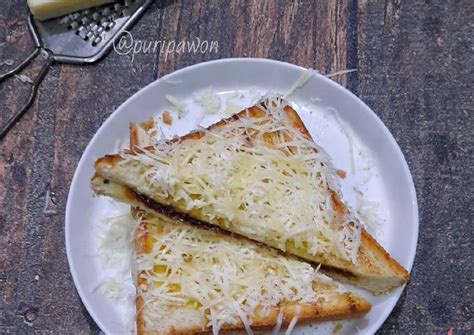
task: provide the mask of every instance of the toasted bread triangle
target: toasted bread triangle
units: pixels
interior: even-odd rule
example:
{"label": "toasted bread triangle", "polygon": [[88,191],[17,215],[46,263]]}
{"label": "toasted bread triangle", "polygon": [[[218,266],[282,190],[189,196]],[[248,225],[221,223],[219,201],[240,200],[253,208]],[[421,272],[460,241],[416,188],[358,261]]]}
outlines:
{"label": "toasted bread triangle", "polygon": [[[367,313],[371,307],[370,302],[351,292],[340,292],[336,290],[337,286],[333,283],[315,279],[313,285],[317,287],[319,291],[329,298],[303,304],[296,302],[282,302],[277,306],[271,306],[265,314],[260,308],[251,317],[251,329],[256,330],[264,330],[273,329],[278,321],[278,316],[281,310],[281,327],[286,328],[293,318],[297,318],[298,324],[360,317]],[[201,314],[195,309],[181,306],[175,308],[167,306],[162,308],[167,309],[171,320],[168,328],[160,331],[152,331],[147,325],[145,316],[146,310],[141,293],[137,298],[137,326],[138,334],[190,334],[211,332],[211,327],[207,326],[208,320],[202,318]],[[254,244],[245,239],[231,235],[224,235],[206,228],[196,226],[187,222],[178,221],[158,213],[148,215],[146,222],[141,223],[136,241],[136,254],[146,253],[152,248],[150,235],[153,225],[168,225],[180,227],[186,226],[192,229],[194,233],[207,238],[224,239],[235,242],[238,248],[245,247],[245,243],[250,243],[254,248]],[[106,185],[103,193],[108,193],[121,198],[117,190],[127,190],[119,185],[115,186],[111,183]],[[242,321],[234,324],[223,324],[221,330],[246,330]],[[260,253],[268,257],[277,257],[275,251],[263,245],[257,246]],[[195,322],[179,322],[179,316],[184,313]],[[137,284],[142,286],[146,283],[138,277]],[[232,262],[232,258],[227,261]]]}
{"label": "toasted bread triangle", "polygon": [[[306,250],[294,248],[290,245],[283,251],[297,256],[305,260],[322,264],[326,271],[339,279],[351,282],[376,294],[384,293],[404,284],[408,278],[408,272],[386,252],[369,233],[363,229],[361,235],[361,242],[357,256],[357,262],[353,263],[346,258],[338,257],[333,254],[319,254],[313,255]],[[97,160],[95,167],[97,175],[108,181],[127,186],[130,193],[134,193],[134,198],[140,202],[140,207],[148,210],[152,209],[157,212],[170,214],[171,213],[197,220],[206,220],[197,212],[186,212],[177,206],[153,197],[153,191],[137,183],[145,168],[138,162],[131,164],[120,164],[124,159],[118,155],[108,155]],[[215,124],[208,128],[210,131],[226,125],[241,118],[250,117],[257,117],[261,115],[262,111],[257,105]],[[289,121],[289,126],[299,130],[309,140],[311,137],[297,113],[287,105],[284,109]],[[342,215],[349,211],[341,200],[336,192],[332,192],[334,209]],[[194,132],[179,138],[180,141],[198,139],[203,135],[199,132]],[[245,236],[245,232],[239,231],[239,229],[229,229],[231,232]],[[280,246],[272,245],[271,241],[264,241],[270,246],[278,248]],[[273,141],[270,136],[269,141]]]}

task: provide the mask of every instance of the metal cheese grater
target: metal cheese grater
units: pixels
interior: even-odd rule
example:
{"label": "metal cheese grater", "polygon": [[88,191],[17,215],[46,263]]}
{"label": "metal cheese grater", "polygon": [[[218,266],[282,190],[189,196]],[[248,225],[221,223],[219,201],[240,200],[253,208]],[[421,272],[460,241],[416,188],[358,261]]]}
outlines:
{"label": "metal cheese grater", "polygon": [[30,16],[28,25],[35,44],[35,50],[22,62],[14,68],[0,76],[0,82],[14,75],[25,68],[34,59],[41,54],[45,57],[45,63],[33,81],[30,96],[22,108],[17,112],[1,127],[0,136],[0,141],[23,115],[34,101],[38,88],[51,66],[54,62],[79,64],[92,63],[102,58],[111,48],[118,38],[137,21],[153,0],[123,0],[81,11],[58,18],[42,22],[37,20]]}

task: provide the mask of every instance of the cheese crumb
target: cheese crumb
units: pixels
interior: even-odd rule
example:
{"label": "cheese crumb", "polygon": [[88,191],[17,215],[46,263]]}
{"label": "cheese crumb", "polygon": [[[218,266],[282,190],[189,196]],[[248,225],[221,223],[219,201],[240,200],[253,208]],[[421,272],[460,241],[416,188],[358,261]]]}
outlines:
{"label": "cheese crumb", "polygon": [[164,111],[162,115],[162,119],[163,123],[167,125],[171,125],[172,123],[172,118],[171,114],[167,111]]}
{"label": "cheese crumb", "polygon": [[185,104],[183,103],[175,97],[171,95],[165,95],[166,100],[174,107],[176,108],[178,115],[178,119],[181,119],[187,112],[187,110]]}

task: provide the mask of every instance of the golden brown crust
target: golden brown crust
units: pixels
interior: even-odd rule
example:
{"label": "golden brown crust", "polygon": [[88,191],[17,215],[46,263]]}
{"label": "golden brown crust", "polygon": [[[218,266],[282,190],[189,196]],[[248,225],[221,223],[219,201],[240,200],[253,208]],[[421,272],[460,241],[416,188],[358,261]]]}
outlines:
{"label": "golden brown crust", "polygon": [[[137,331],[137,335],[147,334],[145,323],[143,315],[144,303],[143,298],[139,295],[137,293],[136,301],[136,319]],[[136,283],[137,287],[137,291],[138,293],[138,286],[146,283],[145,282],[145,281],[137,276],[137,280]]]}
{"label": "golden brown crust", "polygon": [[[145,327],[145,323],[143,315],[143,309],[144,305],[143,298],[138,294],[140,285],[145,284],[145,282],[138,273],[136,277],[136,289],[137,293],[136,300],[136,315],[137,335],[145,334],[146,330]],[[146,224],[142,219],[135,233],[135,250],[136,254],[149,253],[151,250],[151,245],[149,245],[147,237],[147,229]],[[129,127],[130,133],[129,140],[131,149],[140,144],[140,141],[138,133],[138,128],[135,123],[131,122]],[[143,214],[138,207],[131,207],[131,214],[134,219],[138,219]],[[145,125],[142,124],[142,129]],[[131,197],[131,192],[128,196]]]}
{"label": "golden brown crust", "polygon": [[129,145],[132,150],[134,146],[138,145],[138,129],[135,123],[131,122],[129,126]]}
{"label": "golden brown crust", "polygon": [[394,273],[396,273],[402,277],[405,282],[409,279],[409,274],[404,267],[403,267],[395,260],[391,256],[371,235],[371,234],[364,229],[362,229],[361,238],[362,243],[363,247],[369,249],[372,253],[376,253],[380,259],[384,259],[387,265],[392,269]]}
{"label": "golden brown crust", "polygon": [[101,165],[107,166],[108,165],[112,166],[118,163],[123,160],[121,156],[117,154],[112,154],[114,155],[106,155],[96,160],[95,164],[96,168]]}

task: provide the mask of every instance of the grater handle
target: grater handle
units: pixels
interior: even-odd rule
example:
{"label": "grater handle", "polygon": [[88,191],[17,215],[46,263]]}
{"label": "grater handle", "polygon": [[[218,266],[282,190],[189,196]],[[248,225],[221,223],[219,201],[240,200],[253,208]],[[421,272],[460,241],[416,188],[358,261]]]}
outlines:
{"label": "grater handle", "polygon": [[22,62],[14,68],[9,71],[5,73],[0,75],[0,83],[4,80],[10,77],[24,69],[40,52],[41,48],[35,48],[33,52]]}
{"label": "grater handle", "polygon": [[[49,70],[54,61],[54,59],[49,51],[45,51],[47,55],[46,59],[39,72],[32,84],[32,88],[28,99],[21,109],[13,114],[2,127],[0,133],[0,139],[1,141],[9,131],[16,123],[25,113],[32,104],[36,96],[39,86]],[[0,75],[0,82],[8,78],[17,73],[23,69],[40,53],[42,49],[36,48],[25,60],[16,67],[9,71],[4,74]]]}

